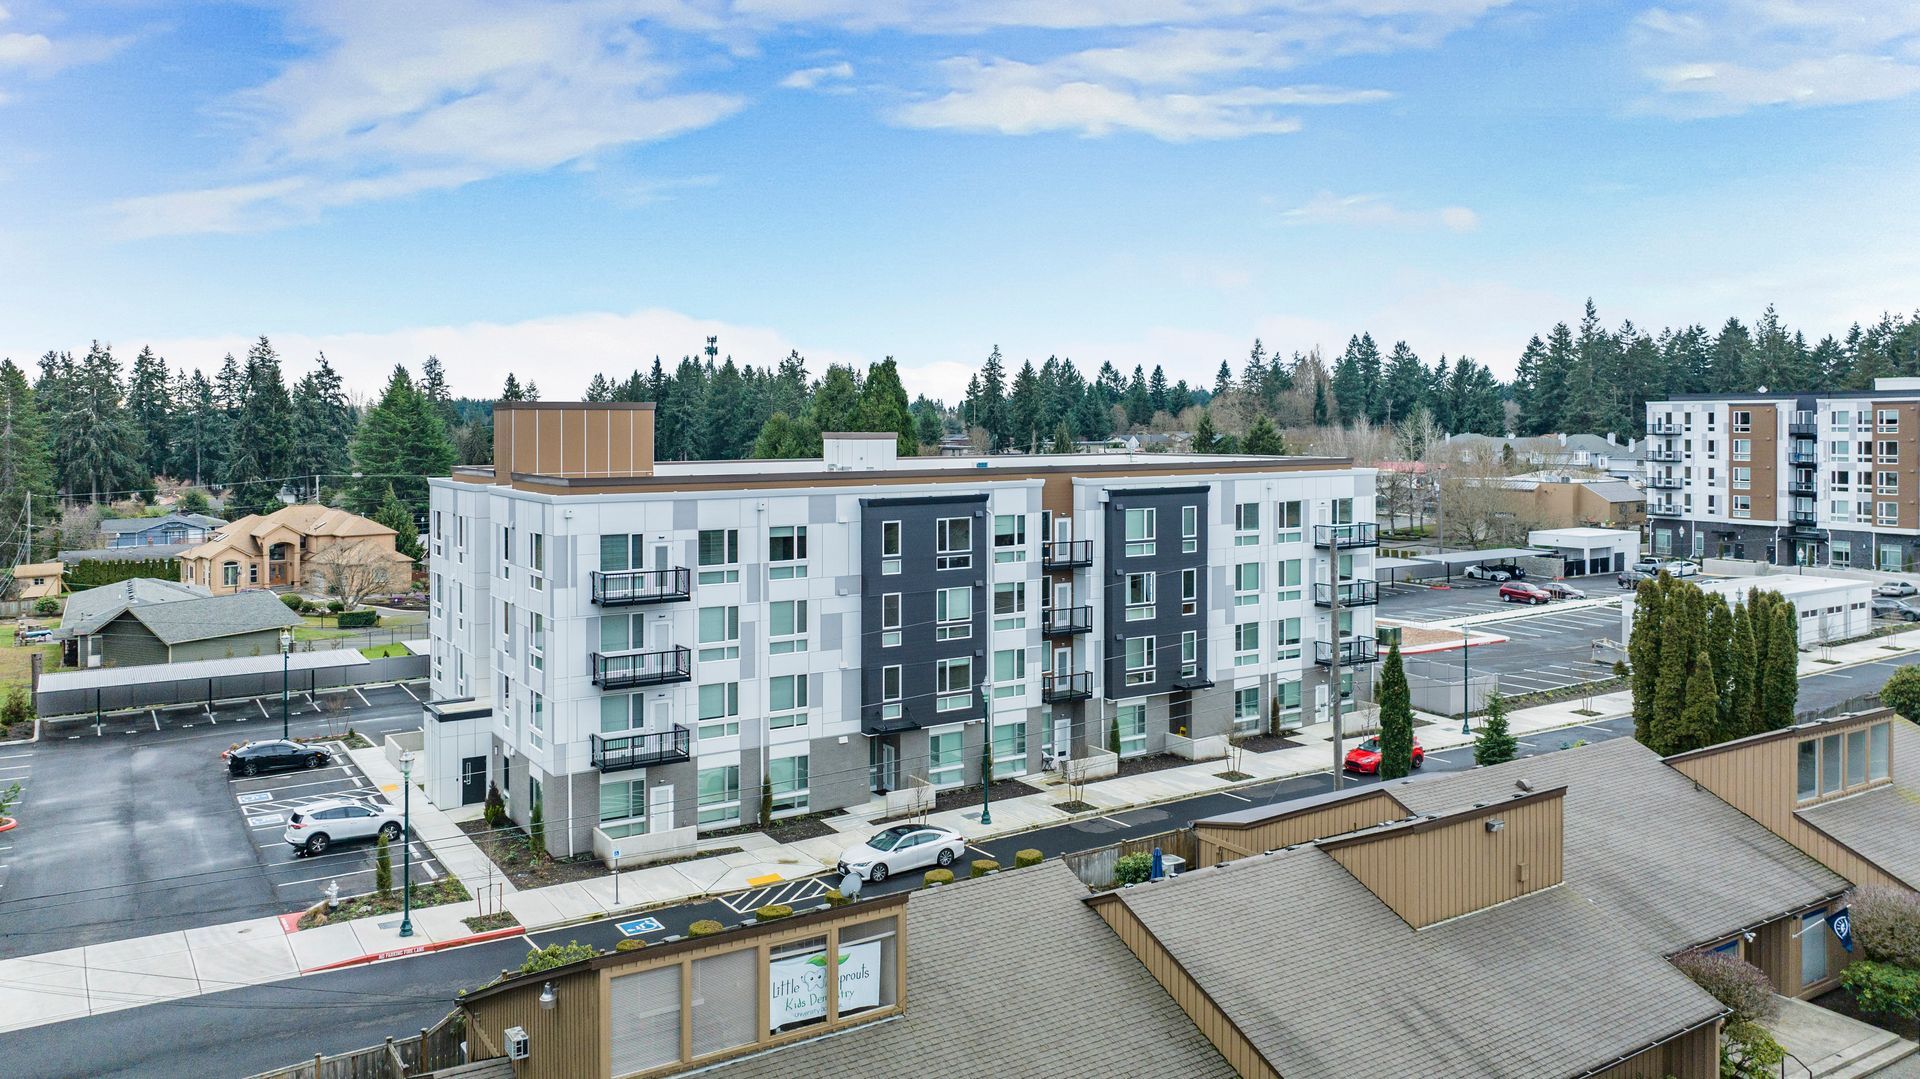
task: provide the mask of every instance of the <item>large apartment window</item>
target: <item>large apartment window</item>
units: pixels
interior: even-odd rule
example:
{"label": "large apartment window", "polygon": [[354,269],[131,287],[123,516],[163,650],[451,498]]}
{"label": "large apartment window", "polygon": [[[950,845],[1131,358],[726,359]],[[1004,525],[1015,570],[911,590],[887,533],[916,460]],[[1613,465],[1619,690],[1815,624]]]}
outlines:
{"label": "large apartment window", "polygon": [[530,692],[530,719],[529,742],[536,749],[544,749],[546,742],[544,696],[537,692]]}
{"label": "large apartment window", "polygon": [[895,575],[901,572],[901,558],[902,538],[901,521],[886,521],[881,524],[881,571],[883,575]]}
{"label": "large apartment window", "polygon": [[1180,646],[1181,673],[1183,677],[1194,677],[1198,672],[1198,632],[1193,630],[1182,631]]}
{"label": "large apartment window", "polygon": [[951,787],[962,783],[964,774],[964,757],[962,732],[955,730],[931,735],[929,739],[929,779],[935,787]]}
{"label": "large apartment window", "polygon": [[700,584],[715,584],[737,582],[739,578],[739,550],[738,531],[733,529],[700,530],[698,537],[698,561],[700,568],[698,579]]}
{"label": "large apartment window", "polygon": [[[1730,415],[1730,430],[1736,432],[1752,432],[1752,414],[1750,410],[1731,410]],[[1735,440],[1736,445],[1742,440]]]}
{"label": "large apartment window", "polygon": [[999,563],[1014,563],[1026,561],[1026,515],[1020,514],[995,516],[994,547],[994,562]]}
{"label": "large apartment window", "polygon": [[1355,522],[1355,500],[1350,497],[1332,500],[1330,508],[1333,519],[1332,523],[1338,525],[1351,524]]}
{"label": "large apartment window", "polygon": [[1237,733],[1256,733],[1260,727],[1260,690],[1258,686],[1240,688],[1235,691],[1233,701],[1233,726]]}
{"label": "large apartment window", "polygon": [[881,596],[881,647],[898,647],[901,643],[902,593],[886,593]]}
{"label": "large apartment window", "polygon": [[1156,550],[1155,538],[1157,511],[1153,508],[1126,508],[1124,518],[1125,557],[1152,556]]}
{"label": "large apartment window", "polygon": [[1156,573],[1128,573],[1125,578],[1125,621],[1151,620],[1155,615]]}
{"label": "large apartment window", "polygon": [[739,768],[736,764],[701,770],[697,772],[698,824],[702,826],[738,823],[741,817]]}
{"label": "large apartment window", "polygon": [[993,727],[993,758],[997,772],[1004,771],[1013,775],[1025,771],[1027,750],[1027,723],[1023,721],[995,723]]}
{"label": "large apartment window", "polygon": [[1182,553],[1194,553],[1198,551],[1199,507],[1190,505],[1181,507],[1182,535]]}
{"label": "large apartment window", "polygon": [[1251,622],[1235,625],[1235,651],[1234,666],[1253,665],[1259,663],[1259,622]]}
{"label": "large apartment window", "polygon": [[769,608],[769,654],[777,655],[805,652],[809,650],[809,601],[805,600],[774,601]]}
{"label": "large apartment window", "polygon": [[1796,796],[1801,803],[1859,789],[1870,783],[1884,780],[1889,774],[1889,749],[1890,723],[1882,722],[1841,734],[1833,734],[1801,740],[1797,746],[1796,769]]}
{"label": "large apartment window", "polygon": [[1735,518],[1751,518],[1751,495],[1733,495],[1731,499],[1731,516]]}
{"label": "large apartment window", "polygon": [[1751,439],[1736,438],[1731,440],[1731,456],[1734,461],[1751,461]]}
{"label": "large apartment window", "polygon": [[1877,430],[1881,433],[1897,433],[1899,429],[1899,414],[1897,410],[1883,409],[1877,411]]}
{"label": "large apartment window", "polygon": [[995,583],[993,595],[994,630],[1016,630],[1025,628],[1026,581],[1013,581]]}
{"label": "large apartment window", "polygon": [[943,712],[967,709],[972,703],[974,686],[970,656],[936,660],[936,710]]}
{"label": "large apartment window", "polygon": [[1899,457],[1899,443],[1895,440],[1880,440],[1878,444],[1876,455],[1879,463],[1884,464],[1898,463]]}
{"label": "large apartment window", "polygon": [[702,740],[733,737],[739,735],[739,690],[737,681],[702,685],[698,691],[698,737]]}
{"label": "large apartment window", "polygon": [[1143,703],[1120,704],[1116,709],[1116,722],[1119,734],[1120,753],[1124,756],[1137,754],[1146,751],[1146,708]]}
{"label": "large apartment window", "polygon": [[1302,597],[1302,569],[1303,563],[1301,559],[1286,559],[1278,562],[1276,567],[1277,599],[1282,602],[1299,601]]}
{"label": "large apartment window", "polygon": [[1845,568],[1851,566],[1851,548],[1850,541],[1840,540],[1831,540],[1830,545],[1830,562],[1832,566]]}
{"label": "large apartment window", "polygon": [[700,648],[699,659],[709,661],[737,659],[739,655],[739,610],[737,606],[702,607],[698,614]]}
{"label": "large apartment window", "polygon": [[544,670],[544,659],[547,642],[547,631],[545,615],[534,611],[531,615],[530,650],[529,661],[532,668],[536,670]]}
{"label": "large apartment window", "polygon": [[1126,638],[1124,643],[1125,671],[1125,685],[1132,686],[1149,684],[1154,680],[1155,654],[1155,638],[1151,636]]}
{"label": "large apartment window", "polygon": [[1257,545],[1260,540],[1259,533],[1260,503],[1256,502],[1235,504],[1235,546]]}
{"label": "large apartment window", "polygon": [[902,667],[898,665],[890,665],[882,668],[881,677],[882,716],[886,719],[898,719],[902,711]]}
{"label": "large apartment window", "polygon": [[1884,526],[1897,526],[1899,517],[1898,510],[1898,504],[1894,502],[1877,502],[1877,524]]}
{"label": "large apartment window", "polygon": [[936,640],[944,641],[970,638],[972,613],[971,606],[972,590],[970,586],[958,586],[936,590]]}
{"label": "large apartment window", "polygon": [[1847,440],[1836,440],[1828,443],[1828,455],[1833,462],[1840,463],[1848,462],[1851,458],[1851,442]]}
{"label": "large apartment window", "polygon": [[600,704],[600,732],[604,734],[617,734],[643,726],[644,697],[640,694],[626,694],[612,693],[602,696]]}
{"label": "large apartment window", "polygon": [[769,579],[788,579],[803,578],[808,575],[807,527],[803,526],[777,526],[770,529],[769,538]]}
{"label": "large apartment window", "polygon": [[1181,615],[1188,616],[1196,614],[1198,606],[1197,602],[1199,573],[1197,568],[1186,568],[1181,571]]}
{"label": "large apartment window", "polygon": [[1731,488],[1738,490],[1749,489],[1751,485],[1751,467],[1733,467],[1731,471]]}
{"label": "large apartment window", "polygon": [[971,567],[971,518],[941,518],[936,523],[936,570],[965,569]]}
{"label": "large apartment window", "polygon": [[772,676],[768,681],[768,724],[770,728],[781,729],[806,725],[806,710],[809,706],[809,680],[806,674]]}
{"label": "large apartment window", "polygon": [[1234,606],[1246,606],[1258,604],[1260,598],[1258,594],[1260,586],[1260,564],[1256,562],[1237,563],[1234,576],[1235,586]]}
{"label": "large apartment window", "polygon": [[1302,620],[1298,617],[1279,619],[1275,624],[1276,628],[1276,660],[1298,659],[1302,653],[1301,641],[1302,629]]}
{"label": "large apartment window", "polygon": [[998,650],[994,652],[992,677],[993,697],[997,699],[1022,696],[1025,691],[1024,680],[1026,676],[1026,652],[1023,648]]}
{"label": "large apartment window", "polygon": [[1891,471],[1878,471],[1877,476],[1876,492],[1880,494],[1897,494],[1899,486],[1897,472]]}
{"label": "large apartment window", "polygon": [[643,536],[635,534],[614,534],[600,536],[600,569],[605,572],[616,572],[643,568]]}
{"label": "large apartment window", "polygon": [[529,533],[528,565],[532,575],[531,580],[532,586],[536,591],[545,590],[545,536],[539,533]]}
{"label": "large apartment window", "polygon": [[794,756],[775,758],[769,762],[769,773],[773,810],[776,815],[786,813],[804,813],[809,807],[809,759],[806,753]]}
{"label": "large apartment window", "polygon": [[606,827],[611,824],[639,821],[644,817],[646,800],[646,784],[644,778],[602,778],[599,796],[599,819],[603,829],[611,839],[644,832],[644,826],[620,828]]}
{"label": "large apartment window", "polygon": [[1303,534],[1303,503],[1297,499],[1276,503],[1276,534],[1275,538],[1277,542],[1300,542]]}

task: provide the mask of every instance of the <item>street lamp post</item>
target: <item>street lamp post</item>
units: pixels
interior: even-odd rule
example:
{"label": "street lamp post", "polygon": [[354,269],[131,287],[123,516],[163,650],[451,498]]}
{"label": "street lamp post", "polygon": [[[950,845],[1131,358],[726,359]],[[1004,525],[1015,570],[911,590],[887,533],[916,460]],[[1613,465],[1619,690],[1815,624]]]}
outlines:
{"label": "street lamp post", "polygon": [[1462,735],[1470,735],[1471,731],[1468,722],[1470,711],[1471,686],[1470,667],[1470,630],[1462,625],[1463,641],[1462,649],[1463,657],[1463,674]]}
{"label": "street lamp post", "polygon": [[289,630],[283,629],[279,636],[283,661],[282,707],[283,741],[290,738],[289,722],[289,685],[290,648],[293,639]]}
{"label": "street lamp post", "polygon": [[990,826],[992,822],[990,811],[990,785],[992,765],[992,698],[993,688],[991,679],[982,683],[983,711],[983,744],[981,773],[982,791],[982,810],[979,822],[984,826]]}
{"label": "street lamp post", "polygon": [[402,938],[410,938],[413,934],[410,913],[411,904],[410,867],[411,860],[409,851],[411,834],[410,819],[410,775],[414,754],[406,753],[401,756],[400,763],[403,779],[403,828],[401,853],[403,874],[403,916],[398,935]]}

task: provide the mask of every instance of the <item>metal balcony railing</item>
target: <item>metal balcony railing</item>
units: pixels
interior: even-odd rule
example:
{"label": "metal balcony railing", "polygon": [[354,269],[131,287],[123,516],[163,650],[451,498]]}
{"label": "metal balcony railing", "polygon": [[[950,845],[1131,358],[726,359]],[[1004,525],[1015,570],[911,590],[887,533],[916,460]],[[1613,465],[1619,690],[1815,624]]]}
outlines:
{"label": "metal balcony railing", "polygon": [[687,762],[690,758],[690,730],[684,726],[675,725],[668,731],[611,737],[591,734],[591,764],[601,772],[623,771],[657,765]]}
{"label": "metal balcony railing", "polygon": [[1660,449],[1653,449],[1648,451],[1647,456],[1650,461],[1666,463],[1679,463],[1685,458],[1680,450]]}
{"label": "metal balcony railing", "polygon": [[[1377,583],[1372,580],[1355,580],[1339,584],[1339,603],[1341,607],[1371,606],[1378,603]],[[1314,583],[1314,604],[1318,607],[1332,607],[1333,587],[1326,583]]]}
{"label": "metal balcony railing", "polygon": [[[1340,661],[1342,666],[1372,663],[1379,661],[1377,638],[1369,636],[1354,636],[1340,641]],[[1315,663],[1322,666],[1331,666],[1333,661],[1333,642],[1321,640],[1315,642]]]}
{"label": "metal balcony railing", "polygon": [[1789,463],[1795,465],[1814,466],[1819,463],[1818,454],[1814,448],[1794,448],[1789,450],[1787,457]]}
{"label": "metal balcony railing", "polygon": [[591,572],[592,603],[602,606],[622,606],[686,600],[690,595],[690,572],[685,568],[623,571],[595,571]]}
{"label": "metal balcony railing", "polygon": [[590,655],[592,683],[604,689],[685,682],[691,680],[691,651],[683,645],[656,651],[638,650],[605,653],[595,652]]}
{"label": "metal balcony railing", "polygon": [[1646,512],[1651,516],[1674,517],[1682,516],[1681,506],[1676,502],[1649,501]]}
{"label": "metal balcony railing", "polygon": [[1665,476],[1650,476],[1647,481],[1648,488],[1678,490],[1683,486],[1683,482],[1679,477]]}
{"label": "metal balcony railing", "polygon": [[1788,482],[1787,487],[1790,495],[1817,496],[1818,492],[1818,485],[1816,480],[1810,479],[1793,479]]}
{"label": "metal balcony railing", "polygon": [[1814,422],[1788,422],[1788,432],[1791,438],[1818,438],[1818,425]]}
{"label": "metal balcony railing", "polygon": [[1086,633],[1091,631],[1091,606],[1075,606],[1077,607],[1043,608],[1041,612],[1043,634],[1050,636],[1059,636]]}
{"label": "metal balcony railing", "polygon": [[1377,524],[1370,522],[1314,526],[1315,547],[1328,547],[1340,549],[1378,546]]}
{"label": "metal balcony railing", "polygon": [[1809,509],[1794,509],[1788,511],[1787,518],[1790,524],[1799,527],[1815,527],[1818,523],[1818,516],[1817,511]]}
{"label": "metal balcony railing", "polygon": [[1089,540],[1075,540],[1071,541],[1045,541],[1042,546],[1042,564],[1044,569],[1060,569],[1090,566],[1093,561],[1093,542]]}
{"label": "metal balcony railing", "polygon": [[1045,703],[1057,703],[1084,700],[1091,697],[1091,675],[1087,672],[1044,675],[1042,681],[1042,698]]}
{"label": "metal balcony railing", "polygon": [[1650,421],[1646,427],[1650,435],[1677,435],[1681,433],[1681,424],[1669,421]]}

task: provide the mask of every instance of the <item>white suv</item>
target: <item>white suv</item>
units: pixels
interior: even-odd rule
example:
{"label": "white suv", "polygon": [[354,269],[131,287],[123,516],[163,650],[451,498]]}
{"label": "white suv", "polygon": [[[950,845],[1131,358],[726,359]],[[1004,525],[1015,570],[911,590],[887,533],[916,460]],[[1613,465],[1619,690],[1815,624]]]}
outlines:
{"label": "white suv", "polygon": [[282,837],[300,853],[317,856],[327,850],[332,843],[346,840],[371,839],[383,835],[391,842],[399,840],[403,830],[400,814],[390,803],[375,799],[338,798],[309,803],[291,815]]}

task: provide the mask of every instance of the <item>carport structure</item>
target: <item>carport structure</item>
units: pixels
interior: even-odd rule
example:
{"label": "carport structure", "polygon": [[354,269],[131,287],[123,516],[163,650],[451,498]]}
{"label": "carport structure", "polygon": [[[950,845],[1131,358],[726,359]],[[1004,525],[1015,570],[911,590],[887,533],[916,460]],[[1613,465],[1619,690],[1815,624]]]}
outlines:
{"label": "carport structure", "polygon": [[93,714],[201,703],[210,708],[219,701],[280,695],[284,686],[289,692],[303,693],[377,680],[369,667],[408,660],[371,660],[353,649],[337,649],[279,655],[254,656],[43,674],[35,694],[36,710],[43,717]]}
{"label": "carport structure", "polygon": [[1551,564],[1546,560],[1551,553],[1532,548],[1511,547],[1472,551],[1422,553],[1414,561],[1443,566],[1446,577],[1450,582],[1456,571],[1463,571],[1473,565],[1514,563],[1530,574],[1544,573],[1550,576],[1558,574],[1557,559]]}

